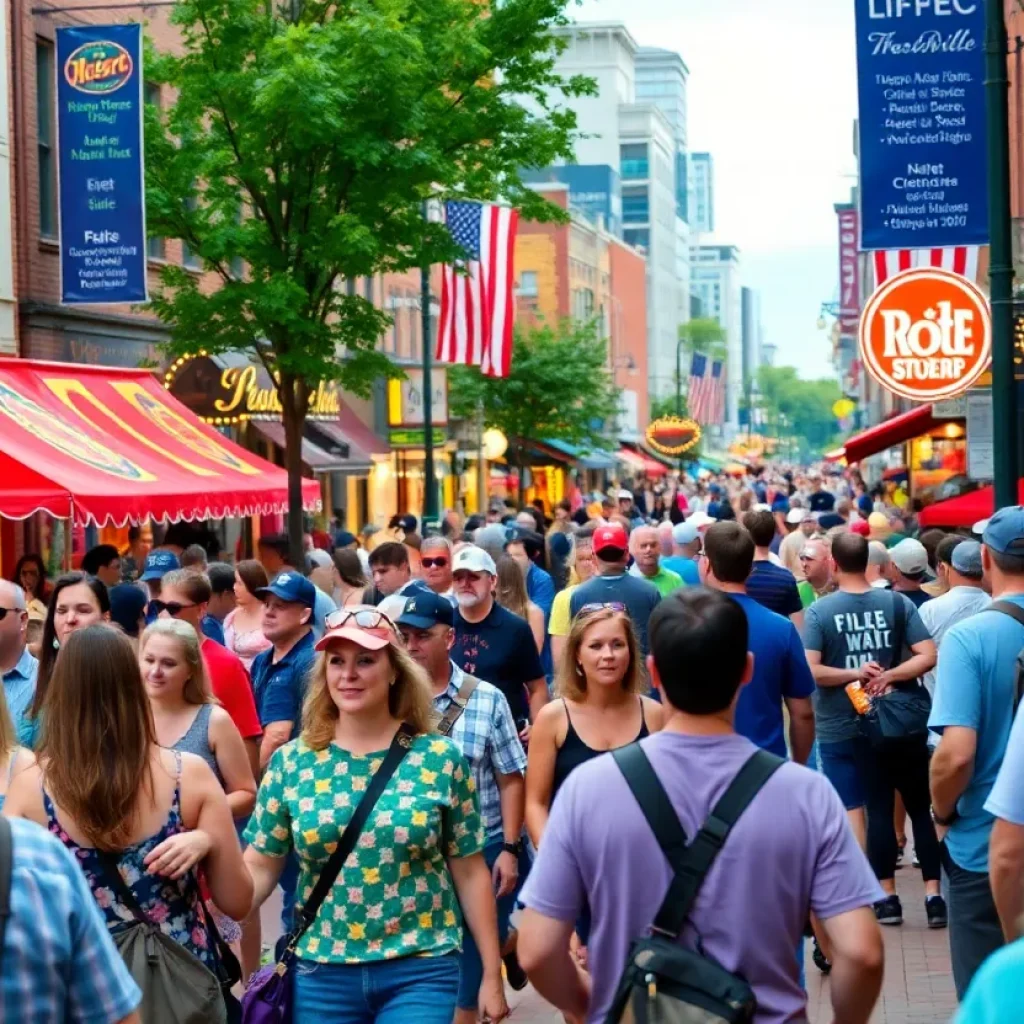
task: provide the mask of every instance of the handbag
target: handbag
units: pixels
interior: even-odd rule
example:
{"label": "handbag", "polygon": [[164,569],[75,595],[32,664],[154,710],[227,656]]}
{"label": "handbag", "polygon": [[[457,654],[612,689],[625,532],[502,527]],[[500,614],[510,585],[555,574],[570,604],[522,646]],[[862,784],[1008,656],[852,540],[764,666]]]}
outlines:
{"label": "handbag", "polygon": [[[860,717],[862,732],[873,746],[878,747],[894,742],[927,737],[932,698],[918,680],[914,680],[883,695],[872,699],[872,709]],[[906,626],[906,609],[903,598],[897,593],[892,593],[894,626],[892,649],[894,653],[893,666],[898,665],[902,651]]]}
{"label": "handbag", "polygon": [[296,910],[296,923],[287,938],[282,954],[276,963],[262,968],[254,974],[242,999],[242,1024],[290,1024],[292,1017],[292,976],[297,959],[295,951],[298,942],[314,921],[322,904],[334,885],[345,861],[352,852],[372,810],[411,746],[416,731],[407,724],[403,724],[395,735],[385,759],[373,777],[317,881],[306,903]]}

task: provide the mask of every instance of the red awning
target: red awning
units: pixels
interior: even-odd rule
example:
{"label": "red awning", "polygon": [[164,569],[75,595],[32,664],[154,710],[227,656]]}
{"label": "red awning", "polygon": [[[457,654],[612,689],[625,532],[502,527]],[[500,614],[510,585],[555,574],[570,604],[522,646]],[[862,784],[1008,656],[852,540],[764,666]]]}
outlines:
{"label": "red awning", "polygon": [[891,447],[926,433],[941,423],[932,416],[932,404],[925,404],[891,418],[849,439],[844,446],[845,456],[848,463],[853,463]]}
{"label": "red awning", "polygon": [[[24,518],[39,510],[84,524],[121,525],[150,518],[175,521],[277,513],[287,511],[287,476],[285,471],[248,452],[201,421],[159,384],[150,372],[0,358],[0,517]],[[303,482],[305,508],[318,508],[320,491],[316,480]]]}
{"label": "red awning", "polygon": [[[994,486],[987,486],[976,491],[927,506],[918,514],[918,520],[921,527],[971,527],[976,523],[991,516],[995,510]],[[1024,505],[1024,478],[1018,482],[1018,501]]]}

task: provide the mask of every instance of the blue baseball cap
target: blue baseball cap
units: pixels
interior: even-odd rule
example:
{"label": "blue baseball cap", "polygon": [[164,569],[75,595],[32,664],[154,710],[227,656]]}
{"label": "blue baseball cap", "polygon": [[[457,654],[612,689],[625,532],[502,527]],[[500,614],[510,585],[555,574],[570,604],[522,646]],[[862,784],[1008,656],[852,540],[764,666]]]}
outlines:
{"label": "blue baseball cap", "polygon": [[982,543],[997,553],[1024,556],[1024,506],[1017,505],[1000,509],[985,523],[982,536]]}
{"label": "blue baseball cap", "polygon": [[983,575],[983,570],[981,546],[977,541],[965,540],[956,545],[951,555],[951,564],[953,569],[960,574],[973,579],[981,579]]}
{"label": "blue baseball cap", "polygon": [[449,600],[432,592],[417,592],[407,600],[404,608],[396,624],[426,631],[436,625],[454,626],[454,612]]}
{"label": "blue baseball cap", "polygon": [[335,548],[345,548],[355,543],[358,539],[350,531],[344,530],[336,532],[334,539]]}
{"label": "blue baseball cap", "polygon": [[261,599],[271,594],[286,602],[301,604],[312,609],[315,605],[316,595],[316,588],[310,581],[296,571],[289,571],[280,573],[267,587],[256,590],[255,595]]}
{"label": "blue baseball cap", "polygon": [[179,558],[170,551],[159,550],[150,552],[145,561],[143,573],[140,577],[141,581],[160,580],[168,573],[181,568]]}

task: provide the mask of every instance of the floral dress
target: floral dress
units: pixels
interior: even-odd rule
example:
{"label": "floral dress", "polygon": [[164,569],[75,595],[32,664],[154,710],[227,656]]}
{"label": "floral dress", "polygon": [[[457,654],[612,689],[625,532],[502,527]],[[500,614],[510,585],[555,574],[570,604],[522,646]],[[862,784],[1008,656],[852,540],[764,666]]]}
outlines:
{"label": "floral dress", "polygon": [[[143,861],[153,849],[170,836],[185,831],[180,815],[180,755],[178,755],[178,780],[167,821],[156,834],[128,847],[118,855],[120,872],[148,919],[170,938],[181,945],[213,970],[215,965],[199,890],[193,874],[177,880],[149,874]],[[96,848],[79,846],[68,834],[59,822],[53,802],[44,788],[43,796],[49,831],[70,850],[83,872],[111,932],[136,920],[130,909],[120,903],[118,897],[109,884]]]}

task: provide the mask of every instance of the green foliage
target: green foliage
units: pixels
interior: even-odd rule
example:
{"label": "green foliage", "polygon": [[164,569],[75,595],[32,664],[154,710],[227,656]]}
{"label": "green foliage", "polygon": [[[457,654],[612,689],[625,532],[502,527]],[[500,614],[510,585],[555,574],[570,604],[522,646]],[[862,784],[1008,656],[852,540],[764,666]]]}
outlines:
{"label": "green foliage", "polygon": [[449,371],[450,410],[453,417],[465,419],[475,417],[482,404],[485,426],[500,429],[514,446],[517,441],[551,439],[592,450],[606,446],[605,426],[616,416],[620,395],[609,374],[607,344],[599,335],[596,322],[584,323],[565,321],[556,328],[546,325],[516,329],[509,377],[499,380],[483,376],[476,368],[454,367]]}
{"label": "green foliage", "polygon": [[[678,335],[683,344],[683,350],[691,355],[695,353],[703,354],[711,359],[724,362],[727,358],[727,332],[717,320],[709,318],[696,318],[678,326]],[[682,368],[684,376],[688,375],[689,366],[686,360]]]}
{"label": "green foliage", "polygon": [[565,0],[504,0],[499,5],[467,0],[299,0],[278,7],[266,0],[180,0],[170,15],[184,43],[178,55],[147,50],[147,80],[161,84],[168,109],[146,108],[147,225],[154,236],[183,239],[204,268],[219,278],[213,289],[186,268],[167,266],[152,307],[170,327],[174,354],[248,350],[280,377],[293,498],[298,494],[298,442],[309,384],[331,378],[356,394],[367,395],[376,379],[399,372],[375,347],[391,318],[348,288],[357,279],[451,260],[460,255],[443,225],[423,220],[423,202],[450,198],[501,199],[519,208],[527,220],[557,219],[565,215],[522,185],[517,169],[571,160],[574,113],[546,100],[549,89],[571,97],[595,91],[589,79],[562,80],[553,69],[558,44],[548,30],[564,22]]}
{"label": "green foliage", "polygon": [[820,456],[833,445],[839,428],[831,407],[843,395],[836,380],[824,379],[809,381],[800,379],[795,368],[787,366],[779,367],[761,366],[757,375],[759,396],[756,400],[765,415],[769,433],[797,444],[804,459]]}

